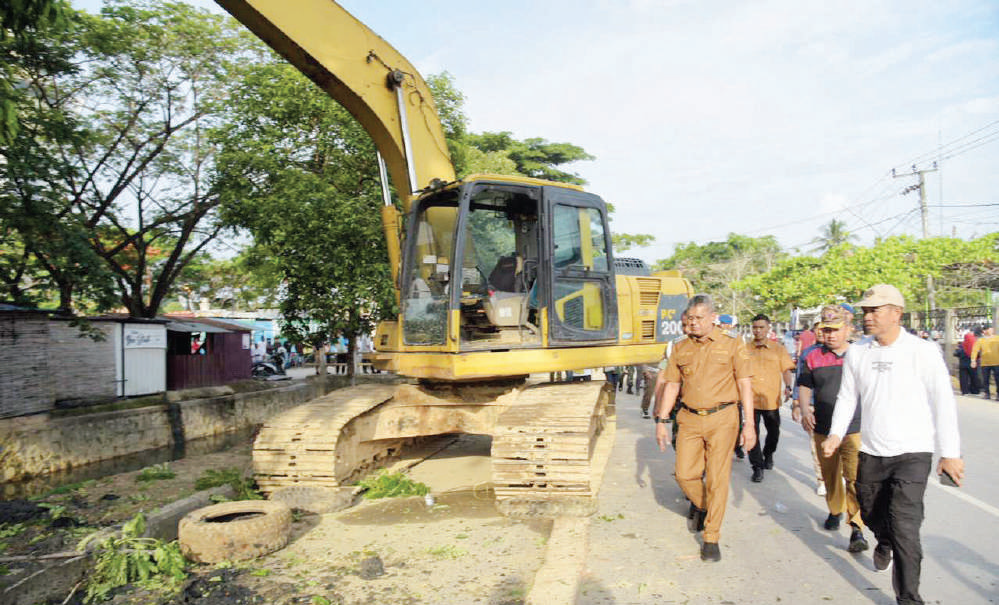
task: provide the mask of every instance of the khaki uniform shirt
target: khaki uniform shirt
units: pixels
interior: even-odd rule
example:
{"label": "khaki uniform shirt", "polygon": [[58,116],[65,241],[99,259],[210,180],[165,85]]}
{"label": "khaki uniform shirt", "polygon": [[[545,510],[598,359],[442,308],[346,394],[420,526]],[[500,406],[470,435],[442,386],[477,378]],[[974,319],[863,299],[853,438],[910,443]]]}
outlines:
{"label": "khaki uniform shirt", "polygon": [[978,366],[999,366],[999,335],[995,335],[988,337],[982,337],[976,340],[972,350],[971,358],[975,359],[980,352],[981,358],[978,362]]}
{"label": "khaki uniform shirt", "polygon": [[689,407],[695,409],[709,409],[724,403],[741,401],[735,379],[752,377],[749,357],[743,339],[716,327],[700,341],[688,337],[676,343],[665,370],[665,378],[668,382],[681,383],[679,400]]}
{"label": "khaki uniform shirt", "polygon": [[783,373],[787,370],[795,370],[795,365],[784,346],[766,339],[763,344],[757,345],[753,340],[747,345],[752,373],[752,383],[754,395],[754,409],[765,410],[772,410],[779,409],[783,393]]}

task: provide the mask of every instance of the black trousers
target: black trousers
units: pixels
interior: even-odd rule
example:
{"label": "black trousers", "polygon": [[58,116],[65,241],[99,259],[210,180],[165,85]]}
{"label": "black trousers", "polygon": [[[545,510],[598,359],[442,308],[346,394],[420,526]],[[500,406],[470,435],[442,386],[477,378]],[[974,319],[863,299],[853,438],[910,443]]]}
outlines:
{"label": "black trousers", "polygon": [[[749,460],[753,468],[763,468],[764,464],[764,459],[773,455],[777,448],[779,438],[781,421],[779,408],[776,410],[754,410],[754,425],[757,436],[757,443],[749,452]],[[761,437],[759,429],[761,417],[767,432],[765,443]],[[761,443],[764,443],[761,450]]]}
{"label": "black trousers", "polygon": [[981,380],[986,398],[990,395],[990,376],[994,377],[997,398],[999,398],[999,366],[981,366]]}
{"label": "black trousers", "polygon": [[924,516],[923,499],[932,462],[932,453],[909,453],[891,457],[879,457],[861,452],[859,456],[856,489],[863,521],[874,533],[880,547],[890,546],[893,553],[893,585],[898,603],[905,605],[924,603],[918,592],[920,578],[922,554],[920,539],[920,529]]}
{"label": "black trousers", "polygon": [[978,374],[978,370],[972,368],[962,360],[959,366],[959,376],[960,390],[962,394],[979,394],[981,387]]}

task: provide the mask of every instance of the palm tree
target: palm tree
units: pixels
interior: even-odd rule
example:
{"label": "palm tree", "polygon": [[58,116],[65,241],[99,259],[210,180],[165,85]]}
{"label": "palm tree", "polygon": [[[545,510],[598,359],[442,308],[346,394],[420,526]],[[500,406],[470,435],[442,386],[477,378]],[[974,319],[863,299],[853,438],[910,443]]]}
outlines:
{"label": "palm tree", "polygon": [[847,230],[846,222],[834,219],[821,228],[821,235],[813,239],[811,243],[816,245],[813,251],[825,253],[839,245],[857,239],[857,236]]}

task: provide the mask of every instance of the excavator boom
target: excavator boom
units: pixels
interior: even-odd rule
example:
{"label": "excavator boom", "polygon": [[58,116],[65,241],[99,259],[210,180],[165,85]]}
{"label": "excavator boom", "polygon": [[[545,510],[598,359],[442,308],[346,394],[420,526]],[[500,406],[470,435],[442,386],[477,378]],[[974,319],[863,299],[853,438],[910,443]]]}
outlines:
{"label": "excavator boom", "polygon": [[387,42],[332,0],[216,0],[220,5],[347,109],[369,133],[386,164],[390,178],[403,202],[403,212],[408,214],[413,194],[437,180],[450,183],[456,177],[432,95],[425,81],[411,64]]}

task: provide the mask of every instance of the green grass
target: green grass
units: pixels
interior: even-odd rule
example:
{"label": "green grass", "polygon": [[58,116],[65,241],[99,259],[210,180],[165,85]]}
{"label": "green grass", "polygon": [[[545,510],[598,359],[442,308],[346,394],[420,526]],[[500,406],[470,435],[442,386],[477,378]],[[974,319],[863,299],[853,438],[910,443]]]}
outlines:
{"label": "green grass", "polygon": [[221,470],[207,469],[195,482],[195,489],[199,491],[229,484],[235,492],[235,500],[259,500],[263,498],[252,477],[243,477],[238,468],[226,468]]}
{"label": "green grass", "polygon": [[468,554],[468,551],[449,544],[440,546],[428,548],[426,552],[440,559],[458,559]]}
{"label": "green grass", "polygon": [[152,481],[172,479],[176,477],[176,473],[170,469],[168,463],[163,463],[142,469],[136,477],[136,482],[148,482]]}
{"label": "green grass", "polygon": [[427,485],[411,480],[402,472],[388,473],[385,469],[381,469],[375,476],[365,478],[357,484],[367,490],[362,496],[366,499],[372,499],[417,496],[424,496],[431,490]]}

